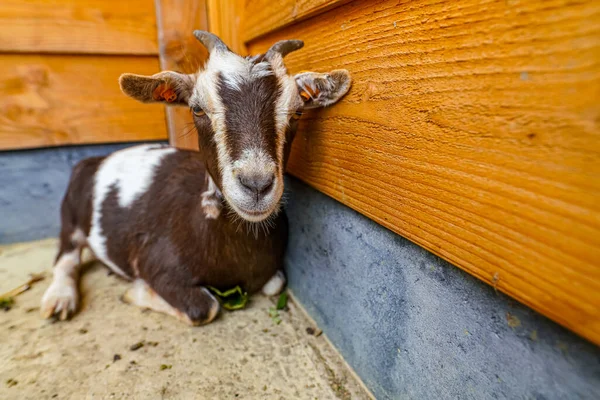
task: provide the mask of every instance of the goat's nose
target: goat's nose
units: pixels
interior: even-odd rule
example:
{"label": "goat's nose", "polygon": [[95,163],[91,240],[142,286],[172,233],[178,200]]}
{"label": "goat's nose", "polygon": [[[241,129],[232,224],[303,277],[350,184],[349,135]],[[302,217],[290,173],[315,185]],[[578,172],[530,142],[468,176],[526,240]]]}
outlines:
{"label": "goat's nose", "polygon": [[270,190],[273,185],[274,179],[274,174],[252,174],[248,175],[240,174],[239,173],[238,178],[242,186],[256,194],[266,194]]}

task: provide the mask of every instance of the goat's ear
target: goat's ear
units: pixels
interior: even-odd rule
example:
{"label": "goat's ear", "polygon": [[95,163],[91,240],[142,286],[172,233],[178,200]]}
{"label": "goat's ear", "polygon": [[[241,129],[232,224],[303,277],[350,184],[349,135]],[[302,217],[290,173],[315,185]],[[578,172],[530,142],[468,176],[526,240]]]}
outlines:
{"label": "goat's ear", "polygon": [[120,76],[119,83],[122,91],[127,95],[137,100],[145,103],[158,102],[162,102],[175,105],[187,105],[193,89],[194,83],[194,79],[193,75],[188,75],[170,71],[166,71],[150,76],[146,76],[131,74],[124,74]]}
{"label": "goat's ear", "polygon": [[337,102],[347,93],[351,85],[351,78],[348,70],[334,70],[328,73],[305,72],[295,75],[295,80],[298,87],[298,91],[304,103],[304,108],[307,109],[328,106]]}

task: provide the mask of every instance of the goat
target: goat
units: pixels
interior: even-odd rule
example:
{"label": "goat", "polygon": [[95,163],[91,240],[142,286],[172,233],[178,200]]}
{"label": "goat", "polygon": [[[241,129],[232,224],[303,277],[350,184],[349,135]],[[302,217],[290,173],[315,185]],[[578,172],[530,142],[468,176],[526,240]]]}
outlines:
{"label": "goat", "polygon": [[[141,145],[118,151],[108,156],[85,159],[75,166],[61,207],[60,246],[53,270],[53,279],[41,301],[42,317],[64,320],[76,313],[79,302],[78,282],[81,274],[81,250],[88,246],[96,258],[117,274],[133,282],[122,298],[125,302],[174,316],[190,325],[210,323],[220,311],[220,303],[206,287],[212,286],[222,290],[239,285],[250,294],[262,290],[267,295],[279,294],[286,282],[282,267],[287,238],[287,219],[280,207],[284,186],[283,174],[302,110],[335,104],[349,89],[351,81],[347,70],[335,70],[326,74],[311,72],[289,75],[283,62],[285,55],[304,46],[301,40],[278,41],[266,53],[251,57],[243,57],[234,53],[214,34],[195,30],[194,35],[208,50],[209,58],[204,67],[194,74],[164,71],[151,76],[124,74],[119,79],[121,89],[126,95],[144,103],[159,102],[190,107],[198,134],[200,152],[187,151],[159,144]],[[262,229],[239,229],[240,220],[255,227],[266,224]],[[223,207],[229,208],[230,213],[220,213]]]}

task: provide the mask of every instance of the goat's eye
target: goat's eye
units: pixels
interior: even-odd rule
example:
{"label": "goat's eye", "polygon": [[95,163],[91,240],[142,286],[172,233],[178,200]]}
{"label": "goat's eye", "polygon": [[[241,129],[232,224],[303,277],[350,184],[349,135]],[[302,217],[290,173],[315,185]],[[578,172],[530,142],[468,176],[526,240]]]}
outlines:
{"label": "goat's eye", "polygon": [[195,116],[199,117],[205,115],[205,113],[203,109],[199,106],[194,106],[193,108],[192,106],[192,111]]}
{"label": "goat's eye", "polygon": [[303,112],[299,110],[295,112],[292,116],[292,118],[296,120],[300,118],[303,114]]}

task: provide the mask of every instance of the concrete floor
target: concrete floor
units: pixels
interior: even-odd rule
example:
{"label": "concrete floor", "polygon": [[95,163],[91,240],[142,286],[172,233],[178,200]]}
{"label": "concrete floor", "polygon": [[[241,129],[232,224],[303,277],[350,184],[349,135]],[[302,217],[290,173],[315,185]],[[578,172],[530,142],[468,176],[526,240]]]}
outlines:
{"label": "concrete floor", "polygon": [[[291,301],[287,312],[281,312],[282,323],[275,325],[267,313],[277,300],[255,295],[247,309],[235,312],[225,312],[213,323],[204,327],[190,328],[165,315],[144,311],[118,301],[130,284],[107,274],[107,268],[93,264],[84,275],[81,286],[83,302],[80,312],[69,322],[54,322],[40,319],[38,302],[51,280],[51,266],[56,250],[56,240],[45,241],[0,247],[0,293],[4,293],[26,282],[30,274],[44,272],[47,279],[37,283],[28,291],[16,297],[14,306],[9,311],[0,311],[0,399],[312,399],[366,399],[371,397],[323,335],[316,337],[307,333],[306,327],[316,328],[300,307]],[[131,345],[143,342],[143,347],[131,351]]]}

